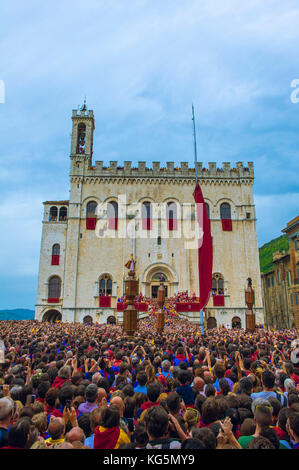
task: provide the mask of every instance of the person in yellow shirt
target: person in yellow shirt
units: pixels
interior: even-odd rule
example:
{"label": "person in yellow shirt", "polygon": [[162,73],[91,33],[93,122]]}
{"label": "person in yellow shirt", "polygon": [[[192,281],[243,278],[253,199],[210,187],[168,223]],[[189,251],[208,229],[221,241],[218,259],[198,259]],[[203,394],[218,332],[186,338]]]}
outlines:
{"label": "person in yellow shirt", "polygon": [[48,447],[56,445],[61,443],[65,440],[64,436],[65,432],[65,424],[63,418],[57,417],[53,417],[50,421],[48,428],[48,432],[50,436],[50,438],[46,439],[45,442]]}

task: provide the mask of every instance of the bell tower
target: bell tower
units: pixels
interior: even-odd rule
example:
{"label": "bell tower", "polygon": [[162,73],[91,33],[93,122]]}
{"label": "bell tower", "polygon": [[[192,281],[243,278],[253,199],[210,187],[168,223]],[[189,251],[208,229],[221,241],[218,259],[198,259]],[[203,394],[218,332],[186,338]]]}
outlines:
{"label": "bell tower", "polygon": [[72,110],[72,129],[71,152],[72,165],[82,161],[87,162],[90,167],[92,163],[93,145],[93,137],[95,126],[94,119],[94,115],[92,110],[88,110],[86,104],[86,100],[84,100],[84,103],[80,109],[81,110]]}

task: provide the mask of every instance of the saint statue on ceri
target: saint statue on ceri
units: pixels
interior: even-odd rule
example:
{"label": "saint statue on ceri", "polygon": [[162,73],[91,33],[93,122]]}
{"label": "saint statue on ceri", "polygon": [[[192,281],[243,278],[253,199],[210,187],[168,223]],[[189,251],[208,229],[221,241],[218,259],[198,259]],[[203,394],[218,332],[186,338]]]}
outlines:
{"label": "saint statue on ceri", "polygon": [[131,271],[135,271],[135,266],[136,262],[132,253],[131,252],[131,256],[130,259],[126,262],[125,267]]}

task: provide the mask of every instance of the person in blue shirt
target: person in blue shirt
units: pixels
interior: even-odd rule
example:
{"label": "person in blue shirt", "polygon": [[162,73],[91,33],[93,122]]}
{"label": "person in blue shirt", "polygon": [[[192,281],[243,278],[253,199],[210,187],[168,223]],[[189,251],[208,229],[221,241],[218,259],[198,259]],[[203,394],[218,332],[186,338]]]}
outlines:
{"label": "person in blue shirt", "polygon": [[137,384],[138,385],[134,386],[134,393],[144,393],[146,396],[147,392],[147,388],[146,386],[147,380],[147,376],[145,372],[146,371],[139,371],[136,376]]}
{"label": "person in blue shirt", "polygon": [[173,377],[170,371],[171,364],[170,361],[166,360],[163,360],[161,364],[162,367],[161,372],[159,372],[156,374],[157,376],[162,375],[167,379],[167,378],[171,378]]}

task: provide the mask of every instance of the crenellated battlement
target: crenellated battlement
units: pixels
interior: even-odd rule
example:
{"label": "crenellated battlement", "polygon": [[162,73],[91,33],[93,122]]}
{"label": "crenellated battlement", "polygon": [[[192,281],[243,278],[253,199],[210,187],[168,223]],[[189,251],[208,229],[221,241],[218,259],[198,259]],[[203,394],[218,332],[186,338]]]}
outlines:
{"label": "crenellated battlement", "polygon": [[[166,177],[195,178],[195,165],[189,166],[189,162],[181,162],[179,166],[175,166],[174,162],[167,162],[166,165],[161,165],[160,162],[152,162],[151,168],[147,166],[145,161],[139,161],[137,165],[130,161],[126,161],[120,166],[117,161],[110,161],[109,165],[105,165],[103,161],[96,161],[94,166],[88,167],[84,176],[98,176],[107,177],[111,176],[122,177],[122,176],[129,177]],[[197,162],[197,172],[199,178],[216,178],[223,179],[254,178],[254,173],[253,162],[248,162],[247,167],[243,166],[243,162],[237,162],[235,167],[231,167],[231,163],[227,162],[223,162],[221,167],[218,167],[216,162],[208,162],[208,168],[204,167],[202,162]],[[75,176],[76,171],[72,174]]]}

